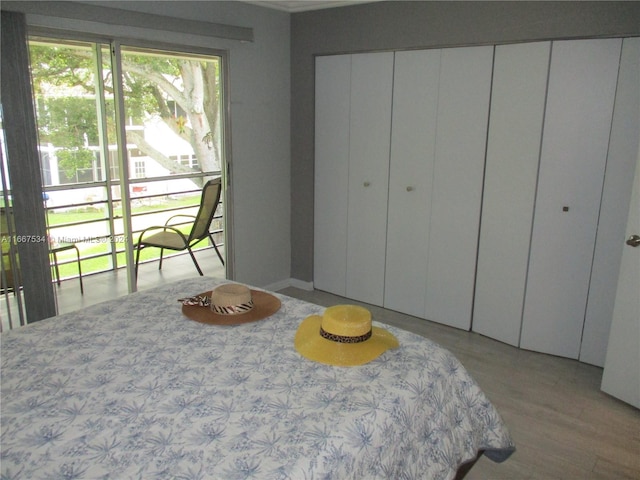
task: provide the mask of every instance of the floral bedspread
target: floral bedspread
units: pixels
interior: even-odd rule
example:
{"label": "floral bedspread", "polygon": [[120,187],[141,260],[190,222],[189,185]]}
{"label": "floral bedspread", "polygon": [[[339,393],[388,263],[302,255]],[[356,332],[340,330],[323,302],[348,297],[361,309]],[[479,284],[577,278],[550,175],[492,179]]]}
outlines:
{"label": "floral bedspread", "polygon": [[250,479],[452,479],[459,465],[474,458],[479,449],[496,462],[505,460],[515,448],[499,414],[454,355],[427,339],[389,326],[402,345],[364,366],[344,368],[321,365],[299,356],[292,344],[298,324],[309,315],[322,313],[323,307],[279,295],[283,303],[279,312],[266,320],[235,326],[217,326],[198,323],[183,317],[178,299],[208,290],[224,280],[203,277],[128,296],[1,334],[1,475],[3,479]]}

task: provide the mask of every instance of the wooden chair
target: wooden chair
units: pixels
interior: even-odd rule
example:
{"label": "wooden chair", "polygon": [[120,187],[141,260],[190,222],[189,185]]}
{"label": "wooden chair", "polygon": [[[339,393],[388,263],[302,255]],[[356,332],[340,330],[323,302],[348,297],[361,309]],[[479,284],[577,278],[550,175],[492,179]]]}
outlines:
{"label": "wooden chair", "polygon": [[[204,276],[191,248],[208,237],[211,242],[223,266],[224,260],[210,232],[210,225],[221,197],[221,177],[207,181],[203,188],[200,206],[196,216],[180,214],[170,217],[163,226],[153,226],[142,231],[136,246],[135,271],[137,275],[140,252],[143,248],[150,247],[161,248],[160,255],[159,269],[162,268],[163,255],[164,249],[179,251],[188,250],[199,275]],[[180,217],[193,219],[190,232],[186,235],[175,227],[174,220]],[[149,235],[149,232],[160,231]]]}

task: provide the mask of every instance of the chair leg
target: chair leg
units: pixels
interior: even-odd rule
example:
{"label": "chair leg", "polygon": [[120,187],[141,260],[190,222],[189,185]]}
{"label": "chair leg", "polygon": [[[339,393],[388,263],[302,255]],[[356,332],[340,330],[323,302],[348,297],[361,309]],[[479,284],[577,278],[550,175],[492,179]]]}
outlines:
{"label": "chair leg", "polygon": [[55,279],[58,286],[60,286],[60,277],[57,256],[56,252],[52,252],[52,254],[54,262],[54,274],[56,278]]}
{"label": "chair leg", "polygon": [[135,269],[135,278],[137,282],[137,280],[138,268],[140,252],[141,248],[141,244],[139,243],[136,247]]}
{"label": "chair leg", "polygon": [[209,238],[211,242],[214,247],[217,254],[223,266],[225,265],[224,260],[211,234],[209,234]]}
{"label": "chair leg", "polygon": [[78,247],[74,244],[75,251],[76,249],[77,258],[78,270],[79,274],[79,278],[81,293],[82,294],[84,293],[82,275],[81,266],[80,255]]}
{"label": "chair leg", "polygon": [[163,253],[164,249],[162,248],[160,248],[160,255],[159,266],[159,270],[161,270],[163,261]]}
{"label": "chair leg", "polygon": [[199,265],[191,249],[192,248],[188,248],[189,253],[200,276],[203,276],[203,273],[199,266]]}

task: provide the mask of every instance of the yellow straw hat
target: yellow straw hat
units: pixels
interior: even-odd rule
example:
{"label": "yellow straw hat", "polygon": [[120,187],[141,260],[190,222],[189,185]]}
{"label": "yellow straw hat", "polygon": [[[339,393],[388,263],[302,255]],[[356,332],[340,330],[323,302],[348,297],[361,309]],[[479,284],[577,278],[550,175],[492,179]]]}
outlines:
{"label": "yellow straw hat", "polygon": [[399,343],[395,336],[384,329],[372,326],[371,313],[365,308],[354,305],[336,305],[326,309],[322,316],[315,315],[306,318],[299,326],[294,341],[295,348],[301,355],[311,360],[330,365],[341,366],[354,366],[366,364],[376,358],[387,350],[398,347]]}

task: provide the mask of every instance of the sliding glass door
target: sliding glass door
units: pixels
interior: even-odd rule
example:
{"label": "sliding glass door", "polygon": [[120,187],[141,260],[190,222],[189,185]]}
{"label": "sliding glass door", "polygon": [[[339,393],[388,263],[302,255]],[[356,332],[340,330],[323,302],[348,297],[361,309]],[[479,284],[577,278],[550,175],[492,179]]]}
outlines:
{"label": "sliding glass door", "polygon": [[[200,201],[200,191],[207,179],[224,175],[223,56],[146,49],[112,43],[66,41],[33,36],[30,40],[31,66],[39,136],[39,152],[44,180],[43,200],[47,214],[49,241],[52,248],[69,243],[76,244],[82,262],[76,261],[76,253],[73,249],[61,251],[57,260],[61,277],[78,276],[81,263],[82,275],[124,267],[128,269],[129,291],[136,290],[133,280],[132,251],[142,229],[163,223],[176,213],[194,214]],[[216,245],[225,250],[224,209],[221,205],[212,225]],[[159,249],[143,250],[142,261],[154,261],[159,256]]]}
{"label": "sliding glass door", "polygon": [[[117,162],[112,161],[117,157],[116,128],[109,45],[74,42],[59,42],[31,39],[30,44],[30,60],[39,139],[39,152],[43,182],[43,198],[47,219],[50,247],[55,248],[66,243],[75,243],[80,251],[85,274],[117,268],[116,244],[108,241],[118,233],[115,224],[119,212],[113,207],[119,191]],[[75,264],[66,264],[66,254],[62,251],[59,259],[61,276],[65,277],[80,274]]]}
{"label": "sliding glass door", "polygon": [[[123,46],[119,60],[122,67],[122,82],[124,110],[126,114],[126,145],[136,147],[128,150],[127,180],[121,179],[121,183],[127,183],[130,200],[122,205],[130,205],[131,209],[125,217],[130,217],[132,236],[137,239],[140,232],[146,228],[163,224],[177,213],[195,216],[200,199],[200,191],[208,179],[221,175],[223,165],[221,61],[219,57],[200,57],[169,52],[128,47]],[[217,246],[224,246],[224,222],[221,205],[211,228]],[[145,261],[156,260],[160,254],[158,249],[142,250],[141,259]],[[179,227],[186,235],[191,225],[186,217]]]}

